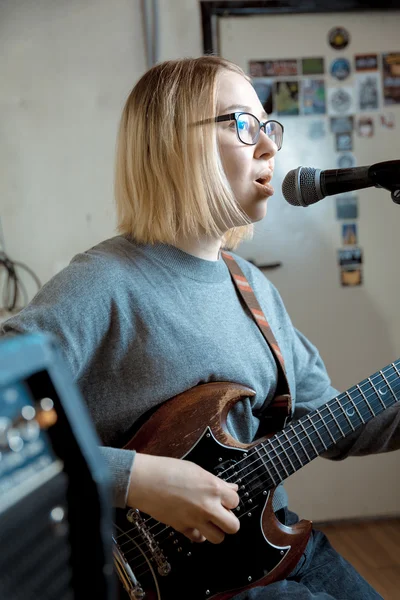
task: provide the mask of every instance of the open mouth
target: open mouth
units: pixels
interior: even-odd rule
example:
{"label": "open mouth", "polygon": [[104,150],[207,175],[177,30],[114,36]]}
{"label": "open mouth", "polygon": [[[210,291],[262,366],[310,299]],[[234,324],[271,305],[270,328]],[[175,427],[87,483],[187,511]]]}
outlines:
{"label": "open mouth", "polygon": [[270,182],[271,178],[265,177],[261,177],[257,179],[256,178],[256,182],[261,184],[262,185],[266,185]]}
{"label": "open mouth", "polygon": [[261,177],[255,180],[255,184],[260,187],[259,188],[262,192],[264,194],[268,196],[272,196],[274,194],[274,190],[270,182],[272,178],[267,176],[268,177]]}

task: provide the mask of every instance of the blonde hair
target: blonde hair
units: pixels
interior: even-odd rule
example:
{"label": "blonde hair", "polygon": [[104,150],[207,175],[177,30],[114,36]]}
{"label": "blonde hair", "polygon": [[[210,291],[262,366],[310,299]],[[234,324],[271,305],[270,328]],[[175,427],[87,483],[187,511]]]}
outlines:
{"label": "blonde hair", "polygon": [[179,237],[197,236],[200,231],[212,236],[223,236],[224,247],[235,248],[242,239],[251,235],[252,225],[235,198],[223,169],[218,148],[215,125],[190,126],[199,121],[216,116],[218,76],[222,70],[229,70],[247,77],[240,67],[222,58],[214,56],[203,56],[198,58],[169,61],[158,64],[145,73],[134,87],[127,99],[122,114],[117,141],[115,176],[115,194],[119,233],[134,238],[139,244],[161,242],[173,245]]}

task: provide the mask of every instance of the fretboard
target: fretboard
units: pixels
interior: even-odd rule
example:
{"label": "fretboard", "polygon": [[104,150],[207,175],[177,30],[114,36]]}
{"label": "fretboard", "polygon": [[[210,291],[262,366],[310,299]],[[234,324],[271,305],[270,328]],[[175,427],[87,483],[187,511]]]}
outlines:
{"label": "fretboard", "polygon": [[265,442],[259,444],[250,450],[246,459],[241,461],[238,471],[247,484],[251,483],[253,490],[257,488],[269,489],[275,487],[288,477],[322,454],[400,400],[400,359],[327,402],[320,408],[292,423]]}

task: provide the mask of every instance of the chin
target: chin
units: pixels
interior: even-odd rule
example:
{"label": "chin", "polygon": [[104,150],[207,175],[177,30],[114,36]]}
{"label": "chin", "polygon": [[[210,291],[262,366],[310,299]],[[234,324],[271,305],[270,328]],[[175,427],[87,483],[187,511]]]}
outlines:
{"label": "chin", "polygon": [[262,220],[266,217],[267,213],[267,203],[266,201],[262,203],[259,203],[256,207],[252,207],[252,210],[246,211],[248,218],[252,221],[250,222],[255,223]]}

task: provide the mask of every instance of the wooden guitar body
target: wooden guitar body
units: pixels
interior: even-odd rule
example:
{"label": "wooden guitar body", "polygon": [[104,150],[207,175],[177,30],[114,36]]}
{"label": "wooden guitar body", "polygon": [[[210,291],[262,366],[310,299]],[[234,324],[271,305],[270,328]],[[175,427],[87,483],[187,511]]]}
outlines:
{"label": "wooden guitar body", "polygon": [[[262,481],[258,487],[248,488],[246,482],[252,480],[251,467],[247,467],[246,477],[242,478],[239,471],[243,471],[243,459],[253,447],[263,441],[259,439],[252,444],[242,444],[230,436],[225,427],[227,415],[234,404],[242,398],[254,396],[254,391],[239,384],[221,382],[200,385],[163,403],[140,428],[125,448],[148,454],[190,460],[216,475],[223,476],[227,469],[237,478],[231,480],[239,483],[240,504],[236,512],[241,524],[239,532],[233,535],[227,535],[222,543],[216,545],[206,542],[200,544],[192,543],[184,536],[144,515],[139,515],[139,522],[144,523],[144,531],[136,526],[134,511],[117,509],[116,525],[118,545],[149,599],[227,600],[247,588],[266,585],[285,577],[293,570],[303,553],[312,529],[311,521],[301,521],[292,527],[285,526],[276,519],[272,506],[274,489],[262,489]],[[237,475],[234,468],[242,460]]]}

